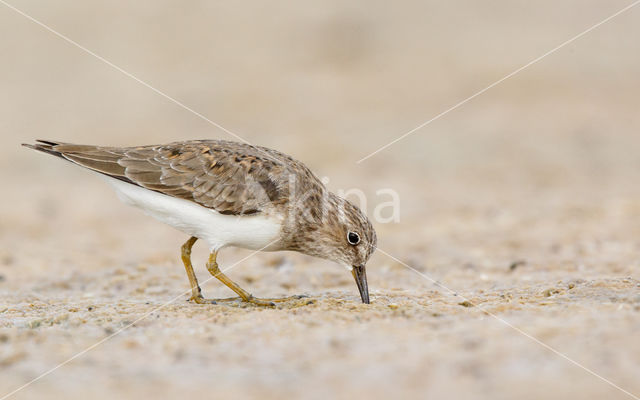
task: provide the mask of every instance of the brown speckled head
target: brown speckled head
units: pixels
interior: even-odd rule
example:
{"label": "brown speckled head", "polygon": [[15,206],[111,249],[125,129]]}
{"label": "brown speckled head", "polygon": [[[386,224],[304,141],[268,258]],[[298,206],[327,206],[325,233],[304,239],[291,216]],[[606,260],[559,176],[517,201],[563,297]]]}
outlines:
{"label": "brown speckled head", "polygon": [[292,210],[293,220],[285,224],[284,247],[288,250],[292,250],[313,256],[330,260],[342,265],[352,272],[358,286],[363,303],[369,303],[369,299],[365,265],[376,248],[377,240],[375,230],[366,215],[357,207],[350,202],[326,191],[323,186],[321,196],[309,196],[315,199],[302,203],[298,210]]}

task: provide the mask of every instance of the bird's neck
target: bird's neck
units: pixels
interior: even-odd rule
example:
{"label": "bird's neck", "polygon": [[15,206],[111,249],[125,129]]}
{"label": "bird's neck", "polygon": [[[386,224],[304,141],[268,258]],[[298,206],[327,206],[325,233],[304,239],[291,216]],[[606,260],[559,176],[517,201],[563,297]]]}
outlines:
{"label": "bird's neck", "polygon": [[317,191],[313,194],[304,193],[291,203],[287,217],[283,225],[283,244],[286,250],[296,251],[312,256],[331,259],[331,254],[327,252],[335,238],[335,233],[340,224],[340,214],[344,200],[323,188],[319,197]]}

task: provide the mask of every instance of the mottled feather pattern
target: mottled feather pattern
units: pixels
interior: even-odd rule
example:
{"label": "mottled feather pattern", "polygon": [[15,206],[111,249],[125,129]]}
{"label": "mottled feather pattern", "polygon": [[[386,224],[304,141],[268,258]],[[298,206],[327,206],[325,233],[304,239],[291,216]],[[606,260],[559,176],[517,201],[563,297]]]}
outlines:
{"label": "mottled feather pattern", "polygon": [[165,194],[189,200],[224,214],[243,215],[264,212],[267,208],[286,203],[289,195],[290,162],[296,162],[288,156],[273,150],[234,142],[215,140],[204,140],[157,145],[123,148],[91,146],[48,142],[36,145],[36,149],[54,152],[68,160],[95,171]]}
{"label": "mottled feather pattern", "polygon": [[232,246],[261,251],[291,250],[334,261],[346,267],[355,278],[363,303],[369,303],[369,297],[365,266],[377,244],[375,231],[364,213],[348,201],[328,191],[323,183],[302,163],[284,154],[271,149],[236,142],[213,140],[177,142],[169,144],[120,148],[80,145],[40,140],[36,143],[23,146],[56,156],[105,175],[123,202],[141,209],[147,214],[189,235],[190,239],[182,247],[182,257],[192,288],[192,299],[199,303],[216,303],[221,300],[204,299],[190,261],[190,249],[197,238],[206,241],[212,253],[207,267],[210,272],[238,294],[245,301],[264,306],[275,306],[273,301],[255,298],[216,269],[215,257],[222,247]]}
{"label": "mottled feather pattern", "polygon": [[[364,265],[375,249],[377,242],[375,231],[365,214],[353,204],[328,191],[324,185],[303,163],[275,150],[242,143],[219,140],[200,140],[157,145],[119,148],[69,144],[42,140],[28,147],[54,155],[113,178],[173,197],[190,201],[224,215],[235,215],[244,218],[260,215],[281,221],[280,238],[276,247],[280,250],[290,250],[339,262],[345,265]],[[348,232],[358,232],[362,240],[361,245],[353,246],[347,243]]]}

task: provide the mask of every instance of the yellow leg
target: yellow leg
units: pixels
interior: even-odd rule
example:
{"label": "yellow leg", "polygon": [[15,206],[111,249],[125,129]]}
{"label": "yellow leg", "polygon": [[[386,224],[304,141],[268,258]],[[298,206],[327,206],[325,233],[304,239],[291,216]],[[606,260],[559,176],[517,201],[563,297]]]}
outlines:
{"label": "yellow leg", "polygon": [[187,275],[191,286],[192,291],[192,295],[191,300],[199,304],[216,304],[216,301],[212,299],[206,299],[202,296],[200,288],[195,274],[193,268],[191,261],[191,251],[193,246],[198,239],[195,237],[191,237],[188,241],[184,243],[181,249],[181,257],[186,270]]}
{"label": "yellow leg", "polygon": [[[252,295],[243,289],[236,283],[229,278],[220,270],[216,260],[217,256],[217,252],[215,251],[210,254],[207,264],[207,268],[211,275],[215,277],[232,290],[239,295],[242,300],[260,306],[276,306],[273,301],[256,298]],[[229,300],[234,300],[232,299],[221,299],[222,301]]]}
{"label": "yellow leg", "polygon": [[207,270],[215,277],[240,296],[237,298],[213,299],[207,299],[202,296],[200,287],[191,262],[191,250],[198,238],[192,237],[183,244],[182,249],[181,256],[192,290],[192,295],[190,299],[199,304],[216,304],[219,302],[229,302],[241,300],[247,302],[260,306],[275,306],[275,302],[283,302],[294,299],[300,299],[306,296],[293,296],[285,298],[267,299],[256,298],[242,288],[236,283],[229,278],[220,270],[216,260],[217,256],[217,252],[211,252],[207,265]]}

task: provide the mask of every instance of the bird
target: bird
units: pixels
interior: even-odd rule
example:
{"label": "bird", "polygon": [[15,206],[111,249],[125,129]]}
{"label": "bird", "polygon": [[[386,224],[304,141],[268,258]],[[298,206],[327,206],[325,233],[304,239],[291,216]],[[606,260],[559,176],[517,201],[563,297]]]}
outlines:
{"label": "bird", "polygon": [[[370,304],[366,265],[377,245],[376,232],[366,214],[349,201],[329,191],[322,182],[305,164],[283,153],[266,147],[226,140],[188,140],[159,145],[149,145],[130,147],[113,147],[75,144],[46,140],[37,140],[32,144],[23,144],[25,147],[55,156],[100,174],[112,186],[120,200],[127,204],[141,209],[148,215],[187,234],[190,238],[181,246],[181,256],[191,288],[191,301],[200,304],[216,304],[233,301],[250,303],[256,306],[272,307],[291,298],[266,299],[255,297],[224,274],[218,265],[217,255],[224,247],[235,247],[258,251],[293,251],[334,262],[345,267],[353,275],[363,304]],[[219,299],[208,299],[203,296],[191,260],[191,249],[198,239],[207,243],[210,252],[206,266],[210,274],[236,293],[238,297]]]}

